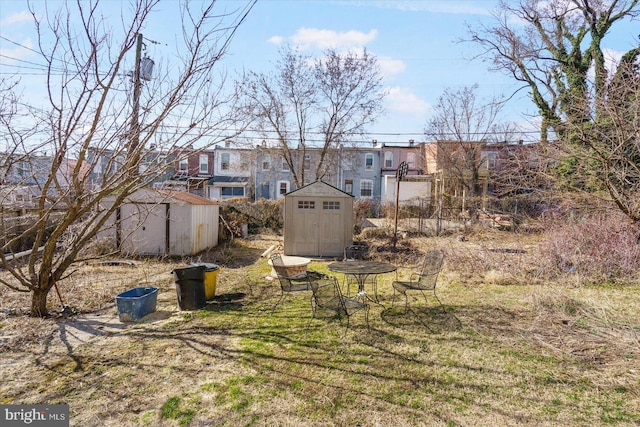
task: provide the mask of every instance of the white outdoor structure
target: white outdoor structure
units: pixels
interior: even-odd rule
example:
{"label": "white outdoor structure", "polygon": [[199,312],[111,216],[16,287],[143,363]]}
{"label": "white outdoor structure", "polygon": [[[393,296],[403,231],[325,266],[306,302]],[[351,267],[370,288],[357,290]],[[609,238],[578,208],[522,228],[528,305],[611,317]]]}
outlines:
{"label": "white outdoor structure", "polygon": [[293,191],[285,195],[284,220],[284,254],[302,256],[335,256],[342,257],[344,248],[352,244],[353,240],[353,196],[321,181],[317,181]]}
{"label": "white outdoor structure", "polygon": [[[413,176],[406,176],[400,183],[399,200],[399,204],[409,204],[418,205],[422,201],[429,202],[431,194],[431,176],[425,175],[417,175]],[[381,189],[382,195],[381,199],[383,204],[396,204],[396,177],[393,175],[387,175],[382,177],[382,184]]]}
{"label": "white outdoor structure", "polygon": [[[98,234],[98,238],[113,238],[121,252],[137,255],[176,256],[193,255],[203,250],[217,246],[218,239],[219,206],[217,202],[185,192],[145,188],[139,190],[127,198],[126,202],[119,207],[116,212],[109,220],[105,228]],[[104,203],[113,203],[113,197]]]}

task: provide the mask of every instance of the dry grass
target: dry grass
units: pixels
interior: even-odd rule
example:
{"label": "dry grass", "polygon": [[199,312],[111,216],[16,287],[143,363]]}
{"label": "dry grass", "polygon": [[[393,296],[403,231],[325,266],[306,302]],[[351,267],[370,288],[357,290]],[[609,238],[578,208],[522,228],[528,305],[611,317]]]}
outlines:
{"label": "dry grass", "polygon": [[[639,425],[640,415],[639,286],[576,286],[546,283],[530,274],[537,240],[529,237],[484,230],[457,238],[412,238],[399,242],[397,252],[376,251],[376,256],[396,262],[404,276],[423,250],[434,246],[443,249],[447,256],[437,292],[449,312],[444,314],[431,297],[411,299],[415,312],[404,315],[401,299],[392,308],[391,274],[379,278],[382,305],[372,305],[370,319],[372,329],[368,331],[361,316],[354,316],[346,340],[342,341],[345,322],[326,315],[309,322],[311,312],[307,296],[289,297],[270,315],[279,292],[276,284],[265,279],[270,269],[260,254],[278,239],[271,237],[252,240],[239,240],[199,259],[219,263],[218,297],[203,310],[188,312],[178,311],[171,270],[181,264],[139,260],[135,268],[112,266],[82,266],[61,288],[65,302],[82,312],[70,318],[32,319],[22,315],[27,299],[0,288],[0,357],[3,368],[0,403],[69,403],[73,426],[176,426],[181,425],[334,426],[472,426],[498,425],[557,426]],[[160,287],[157,312],[134,324],[119,323],[113,297],[121,291],[144,283]],[[314,261],[310,268],[326,271],[327,261]],[[54,293],[50,298],[53,312],[60,306]],[[385,240],[371,241],[373,248],[384,248]]]}

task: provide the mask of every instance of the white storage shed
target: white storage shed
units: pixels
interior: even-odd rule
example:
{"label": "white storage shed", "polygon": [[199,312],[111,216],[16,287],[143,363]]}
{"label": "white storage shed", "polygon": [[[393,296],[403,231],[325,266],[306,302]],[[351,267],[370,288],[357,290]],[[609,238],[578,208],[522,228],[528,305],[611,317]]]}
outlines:
{"label": "white storage shed", "polygon": [[284,220],[284,255],[331,257],[335,256],[342,257],[346,246],[352,245],[353,239],[353,196],[333,186],[321,181],[317,181],[293,191],[285,195]]}
{"label": "white storage shed", "polygon": [[[109,237],[115,239],[117,246],[122,252],[137,255],[172,256],[185,256],[192,255],[217,245],[218,241],[219,207],[218,202],[185,192],[145,188],[135,192],[119,207],[98,236],[100,238]],[[113,203],[113,199],[107,199],[104,204]]]}

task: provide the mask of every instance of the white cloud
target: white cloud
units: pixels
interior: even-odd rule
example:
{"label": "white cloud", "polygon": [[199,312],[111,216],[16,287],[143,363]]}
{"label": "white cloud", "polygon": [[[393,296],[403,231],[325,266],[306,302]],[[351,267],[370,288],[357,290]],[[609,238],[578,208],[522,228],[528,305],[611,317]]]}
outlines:
{"label": "white cloud", "polygon": [[407,114],[415,115],[416,117],[423,118],[432,110],[432,106],[413,93],[408,87],[395,87],[387,88],[388,94],[385,99],[389,110]]}
{"label": "white cloud", "polygon": [[405,71],[406,67],[404,61],[391,58],[387,57],[379,57],[377,58],[382,74],[387,78],[391,78]]}
{"label": "white cloud", "polygon": [[[605,67],[608,73],[608,77],[610,78],[614,75],[625,52],[622,52],[607,48],[603,48],[603,54],[605,63]],[[589,69],[588,74],[588,78],[593,81],[595,78],[595,71],[593,65]]]}
{"label": "white cloud", "polygon": [[[428,1],[404,0],[381,0],[379,1],[374,1],[373,5],[379,8],[388,9],[393,9],[407,11],[425,11],[434,13],[453,14],[478,15],[490,15],[491,6],[484,2],[457,1],[449,0],[432,0]],[[363,5],[372,5],[368,2],[362,2]]]}
{"label": "white cloud", "polygon": [[18,23],[30,22],[33,19],[31,14],[25,10],[21,12],[15,13],[0,21],[0,26],[5,26]]}
{"label": "white cloud", "polygon": [[283,43],[285,40],[285,38],[281,36],[274,36],[268,39],[269,44],[270,43],[278,45]]}
{"label": "white cloud", "polygon": [[603,53],[605,61],[605,65],[606,69],[610,72],[615,72],[625,52],[616,51],[612,49],[604,48]]}
{"label": "white cloud", "polygon": [[323,50],[330,48],[343,48],[360,47],[365,45],[373,40],[377,37],[377,30],[372,30],[367,33],[353,30],[344,32],[338,32],[324,29],[306,28],[300,28],[290,39],[294,45],[303,50],[313,48],[317,48]]}
{"label": "white cloud", "polygon": [[[11,48],[7,47],[0,49],[0,54],[4,55],[4,60],[10,63],[13,63],[13,59],[18,59],[18,60],[27,58],[33,55],[32,49],[33,45],[31,39],[27,38],[28,39],[18,41],[12,37],[7,37],[10,39],[14,39],[13,44],[5,44],[5,46],[11,46]],[[31,23],[33,18],[30,13],[26,11],[21,11],[23,12],[14,13],[6,17],[0,21],[0,26],[4,29],[9,26],[14,24]],[[7,36],[7,34],[3,34],[3,36]]]}
{"label": "white cloud", "polygon": [[32,52],[33,44],[31,39],[27,39],[20,42],[20,46],[16,46],[15,48],[11,49],[0,49],[0,54],[2,54],[5,61],[9,63],[13,63],[14,58],[16,60],[25,59],[33,56],[33,50]]}

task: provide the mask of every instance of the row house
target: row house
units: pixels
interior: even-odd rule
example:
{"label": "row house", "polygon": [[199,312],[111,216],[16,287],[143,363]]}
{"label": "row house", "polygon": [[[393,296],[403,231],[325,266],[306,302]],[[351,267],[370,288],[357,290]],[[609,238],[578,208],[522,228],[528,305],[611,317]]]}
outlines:
{"label": "row house", "polygon": [[[289,162],[283,155],[281,149],[267,146],[263,144],[255,147],[256,160],[254,170],[254,177],[255,199],[277,199],[294,190],[318,180],[337,186],[337,173],[339,169],[338,162],[340,161],[339,152],[332,150],[325,152],[317,148],[310,148],[295,150],[291,153]],[[295,172],[291,169],[290,161],[294,166]]]}
{"label": "row house", "polygon": [[[21,155],[0,153],[0,201],[3,206],[15,205],[28,206],[33,206],[38,202],[39,198],[44,196],[51,201],[58,197],[60,192],[66,193],[80,191],[84,191],[84,181],[88,173],[88,169],[85,164],[80,164],[80,169],[76,172],[78,161],[74,159],[64,158],[59,165],[54,166],[54,157],[46,154],[25,154]],[[55,181],[50,181],[47,192],[43,195],[43,189],[49,180],[55,168]],[[76,183],[71,182],[74,171],[79,179]],[[80,188],[74,188],[74,184],[80,186]]]}
{"label": "row house", "polygon": [[539,186],[545,183],[536,183],[534,171],[540,166],[539,144],[524,144],[520,141],[516,143],[489,143],[484,141],[472,142],[448,141],[435,141],[423,145],[423,153],[425,172],[434,177],[434,186],[433,197],[437,199],[445,197],[451,204],[464,210],[468,208],[467,204],[473,198],[481,198],[481,209],[486,209],[489,197],[502,197],[514,190],[520,191],[527,186]]}
{"label": "row house", "polygon": [[[378,143],[374,140],[365,146],[342,146],[326,152],[319,148],[294,149],[289,159],[295,167],[293,171],[279,147],[269,147],[264,142],[250,149],[234,147],[227,143],[208,150],[188,149],[173,152],[164,156],[168,171],[153,184],[158,188],[177,188],[212,199],[244,198],[251,199],[277,199],[292,191],[317,180],[321,180],[355,197],[373,200],[382,203],[394,203],[399,188],[398,200],[404,203],[426,202],[444,196],[461,201],[453,204],[465,206],[465,201],[473,197],[499,196],[507,191],[504,176],[514,176],[512,169],[517,165],[524,170],[534,167],[536,153],[534,145],[498,143],[445,141],[397,144]],[[396,175],[401,164],[406,164],[406,174],[400,187],[397,183]],[[113,167],[119,163],[112,160],[109,164]]]}
{"label": "row house", "polygon": [[[126,159],[126,151],[106,148],[90,147],[87,151],[86,163],[88,170],[89,186],[95,190],[103,187],[105,183],[121,174],[125,165]],[[145,152],[140,162],[138,171],[140,175],[147,177],[149,181],[163,182],[171,180],[174,175],[174,170],[172,163],[175,157],[175,154],[156,149],[152,147]]]}
{"label": "row house", "polygon": [[[400,162],[410,161],[409,175],[418,175],[420,171],[418,161],[420,150],[415,146],[398,146],[378,145],[375,141],[368,147],[341,146],[326,153],[319,149],[308,149],[294,153],[292,157],[299,163],[304,174],[304,180],[298,175],[299,186],[288,164],[284,158],[280,149],[261,146],[256,147],[257,158],[255,176],[256,198],[276,199],[293,190],[319,179],[357,198],[368,198],[378,201],[382,200],[389,177],[394,178]],[[319,163],[322,162],[323,168],[318,170]],[[383,159],[386,154],[386,167]]]}
{"label": "row house", "polygon": [[379,201],[381,196],[382,186],[381,175],[381,150],[375,143],[370,147],[340,147],[340,160],[339,179],[334,185],[341,190],[357,198],[371,198]]}
{"label": "row house", "polygon": [[212,150],[197,150],[192,147],[172,151],[167,172],[169,179],[160,179],[153,186],[159,189],[169,189],[186,191],[203,197],[207,196],[208,183],[213,175],[215,157]]}
{"label": "row house", "polygon": [[[409,140],[408,145],[402,144],[383,144],[381,148],[381,200],[383,204],[395,203],[396,199],[396,190],[399,193],[397,198],[399,203],[408,204],[422,203],[430,201],[431,185],[431,178],[425,174],[424,165],[424,158],[422,150],[422,144],[415,144],[414,140]],[[397,178],[397,172],[402,164],[404,164],[406,174],[402,178],[404,182],[401,187],[398,187]]]}
{"label": "row house", "polygon": [[[422,174],[421,149],[411,141],[408,145],[379,145],[374,140],[370,145],[363,147],[348,147],[343,145],[336,149],[325,151],[319,148],[296,149],[291,153],[290,160],[294,165],[294,172],[278,147],[270,147],[263,143],[252,149],[232,147],[228,143],[223,147],[217,146],[212,151],[196,151],[190,156],[181,156],[182,160],[176,164],[177,171],[174,180],[180,182],[204,178],[205,165],[213,165],[213,170],[204,190],[205,197],[213,199],[223,199],[237,197],[253,199],[277,199],[292,191],[317,180],[322,180],[357,198],[369,198],[382,202],[385,192],[392,192],[397,168],[404,161],[408,166],[408,175],[415,176]],[[190,186],[187,191],[195,192],[200,190]],[[168,186],[165,182],[155,186]],[[214,158],[204,159],[205,154]]]}
{"label": "row house", "polygon": [[243,148],[232,148],[229,143],[225,143],[224,147],[216,146],[213,152],[213,163],[214,167],[212,177],[209,179],[208,184],[206,197],[210,199],[252,198],[251,189],[251,179],[254,174],[255,165],[255,150]]}

